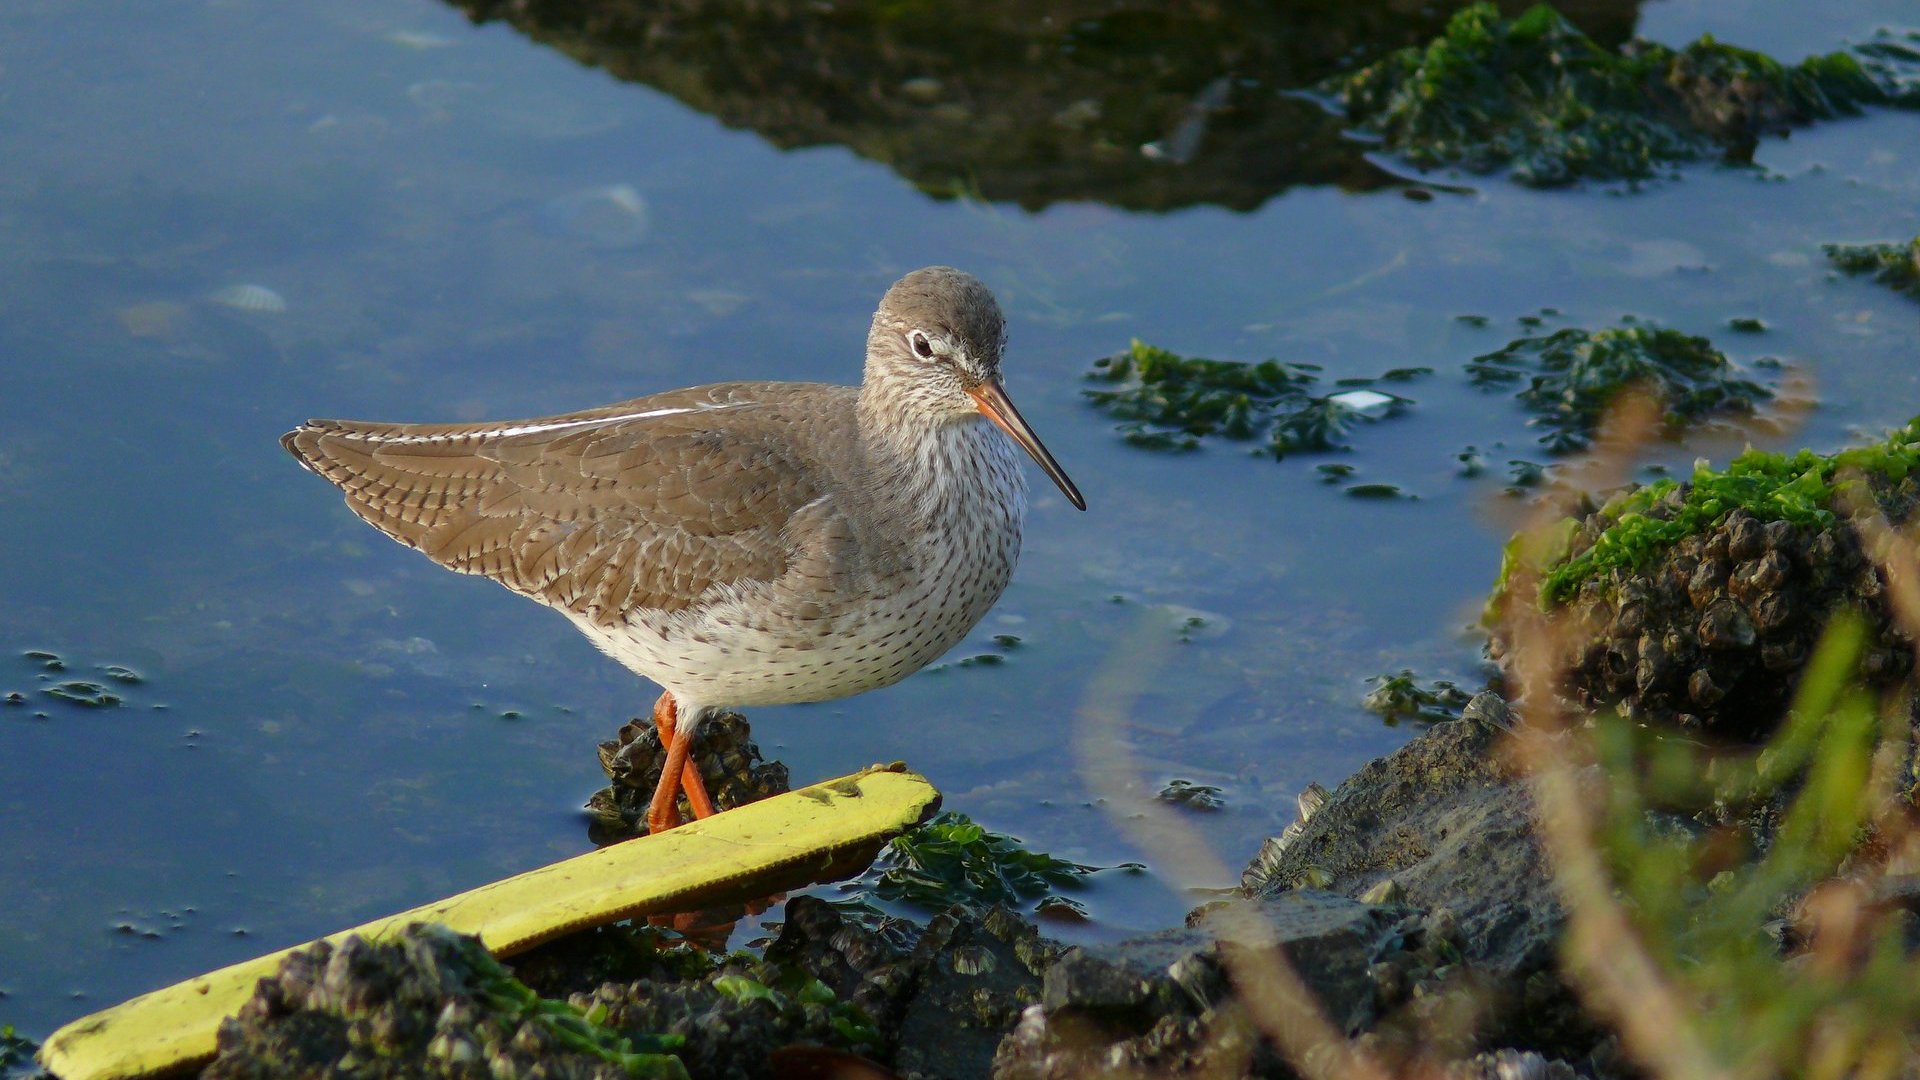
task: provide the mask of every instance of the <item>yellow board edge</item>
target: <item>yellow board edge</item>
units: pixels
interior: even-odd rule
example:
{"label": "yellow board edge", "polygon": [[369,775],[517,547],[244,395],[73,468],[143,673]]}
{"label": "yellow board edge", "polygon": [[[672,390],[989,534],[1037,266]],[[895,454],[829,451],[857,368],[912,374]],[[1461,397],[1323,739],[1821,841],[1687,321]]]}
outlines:
{"label": "yellow board edge", "polygon": [[[567,933],[625,918],[693,909],[722,899],[775,893],[848,872],[849,862],[868,860],[881,843],[933,815],[941,795],[924,777],[897,766],[881,767],[766,799],[653,836],[626,841],[320,938],[335,943],[353,934],[374,939],[417,922],[436,922],[477,937],[497,956],[505,956]],[[41,1065],[64,1080],[129,1080],[187,1068],[214,1056],[219,1025],[250,998],[259,979],[275,973],[283,956],[315,943],[306,942],[154,991],[69,1023],[50,1035],[37,1055]]]}

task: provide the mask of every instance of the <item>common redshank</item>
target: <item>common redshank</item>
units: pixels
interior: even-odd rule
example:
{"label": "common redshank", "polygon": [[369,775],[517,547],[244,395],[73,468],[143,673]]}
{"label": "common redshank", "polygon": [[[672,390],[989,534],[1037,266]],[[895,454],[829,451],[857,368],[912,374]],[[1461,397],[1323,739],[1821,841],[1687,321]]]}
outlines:
{"label": "common redshank", "polygon": [[974,276],[943,266],[908,273],[885,293],[870,325],[862,385],[738,381],[675,390],[563,415],[492,423],[398,424],[312,419],[281,439],[305,467],[342,488],[353,513],[452,570],[482,575],[561,612],[603,651],[664,689],[652,713],[668,753],[646,817],[652,833],[679,825],[678,797],[683,788],[697,818],[715,812],[688,751],[703,719],[718,709],[834,699],[898,682],[955,645],[1002,595],[1016,563],[1027,501],[1016,445],[1033,458],[1077,509],[1086,509],[1081,494],[1014,407],[1001,379],[1005,318],[990,291]]}

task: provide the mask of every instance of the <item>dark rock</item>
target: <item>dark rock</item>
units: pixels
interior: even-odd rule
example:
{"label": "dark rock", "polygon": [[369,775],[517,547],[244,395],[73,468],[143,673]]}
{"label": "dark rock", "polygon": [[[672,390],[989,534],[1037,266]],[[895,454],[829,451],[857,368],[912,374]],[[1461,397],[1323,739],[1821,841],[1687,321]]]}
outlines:
{"label": "dark rock", "polygon": [[[1286,896],[1308,881],[1347,897],[1395,893],[1406,907],[1428,911],[1427,921],[1406,921],[1396,933],[1400,949],[1375,956],[1376,1033],[1418,1029],[1429,1039],[1460,1024],[1418,1010],[1436,1008],[1442,987],[1471,984],[1483,1007],[1478,1031],[1451,1031],[1463,1053],[1488,1044],[1583,1055],[1596,1038],[1577,1002],[1558,976],[1555,962],[1564,917],[1534,832],[1531,802],[1523,783],[1504,765],[1497,743],[1513,722],[1504,701],[1491,692],[1476,696],[1460,722],[1436,725],[1391,755],[1371,762],[1341,785],[1264,872],[1248,883],[1248,892],[1261,897]],[[1395,1017],[1395,1010],[1412,1010],[1416,1015]]]}
{"label": "dark rock", "polygon": [[1278,1075],[1279,1061],[1262,1042],[1232,988],[1230,973],[1241,949],[1277,944],[1324,1009],[1340,1024],[1355,1024],[1370,1014],[1375,988],[1368,968],[1399,920],[1398,914],[1329,894],[1301,890],[1246,904],[1217,905],[1194,912],[1188,928],[1161,932],[1118,943],[1074,948],[1047,970],[1041,1003],[1027,1009],[994,1058],[994,1076],[1000,1080],[1030,1080],[1146,1072],[1159,1075]]}
{"label": "dark rock", "polygon": [[[1340,786],[1252,893],[1266,897],[1299,887],[1314,869],[1332,892],[1355,897],[1389,877],[1400,885],[1409,907],[1450,909],[1459,921],[1471,959],[1526,974],[1550,964],[1560,916],[1531,827],[1531,807],[1525,793],[1494,752],[1499,731],[1493,724],[1462,721],[1433,727],[1393,754],[1369,763]],[[1496,694],[1476,696],[1475,716],[1506,715]]]}

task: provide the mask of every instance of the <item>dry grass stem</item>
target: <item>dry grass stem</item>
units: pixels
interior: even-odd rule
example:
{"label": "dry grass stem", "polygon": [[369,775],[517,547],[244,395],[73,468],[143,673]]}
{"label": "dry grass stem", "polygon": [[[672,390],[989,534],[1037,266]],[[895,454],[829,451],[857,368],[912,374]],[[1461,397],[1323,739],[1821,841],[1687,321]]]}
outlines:
{"label": "dry grass stem", "polygon": [[[1560,692],[1565,672],[1581,643],[1570,618],[1541,611],[1530,599],[1537,594],[1544,543],[1534,543],[1532,558],[1515,574],[1509,595],[1516,599],[1505,604],[1511,680],[1519,692],[1513,705],[1520,720],[1509,742],[1526,779],[1535,801],[1541,840],[1568,915],[1566,952],[1573,982],[1592,1009],[1618,1027],[1626,1050],[1652,1073],[1671,1080],[1698,1080],[1725,1075],[1701,1038],[1692,1007],[1676,992],[1619,903],[1596,841],[1599,823],[1592,809],[1598,795],[1581,777],[1592,759],[1587,745],[1573,728]],[[1635,452],[1655,435],[1660,417],[1656,402],[1638,394],[1627,396],[1611,410],[1589,460],[1578,473],[1582,481],[1603,489],[1623,482]],[[1526,528],[1530,536],[1545,537],[1561,511],[1545,504]]]}
{"label": "dry grass stem", "polygon": [[[1108,816],[1167,879],[1188,890],[1233,880],[1237,875],[1216,856],[1206,837],[1155,796],[1124,734],[1130,709],[1167,661],[1167,643],[1158,627],[1142,621],[1111,656],[1078,713],[1074,743],[1082,772],[1096,796],[1103,800]],[[1389,1080],[1389,1074],[1375,1059],[1357,1050],[1327,1018],[1314,996],[1272,936],[1270,926],[1250,904],[1238,900],[1222,905],[1207,919],[1207,927],[1231,945],[1219,953],[1250,1020],[1300,1074],[1313,1080]]]}

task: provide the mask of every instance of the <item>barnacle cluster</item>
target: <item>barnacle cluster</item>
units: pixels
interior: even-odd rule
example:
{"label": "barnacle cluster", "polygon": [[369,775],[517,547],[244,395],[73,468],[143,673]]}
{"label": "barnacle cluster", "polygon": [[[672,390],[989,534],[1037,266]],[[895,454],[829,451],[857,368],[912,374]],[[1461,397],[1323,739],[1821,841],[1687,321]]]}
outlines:
{"label": "barnacle cluster", "polygon": [[[614,739],[599,743],[599,759],[611,783],[591,796],[586,807],[591,819],[589,834],[593,842],[604,845],[644,834],[647,809],[666,756],[657,731],[649,720],[634,720],[622,726]],[[743,715],[725,712],[704,722],[691,755],[718,809],[724,810],[789,791],[789,773],[784,763],[764,761]],[[683,819],[692,817],[684,796],[681,801]]]}
{"label": "barnacle cluster", "polygon": [[1813,643],[1834,611],[1851,608],[1868,622],[1868,642],[1857,673],[1868,685],[1885,685],[1906,676],[1913,664],[1913,647],[1891,617],[1885,572],[1869,554],[1851,518],[1868,514],[1904,524],[1920,504],[1920,420],[1877,443],[1829,455],[1746,452],[1721,472],[1701,465],[1687,482],[1664,481],[1629,490],[1582,517],[1562,522],[1563,551],[1548,562],[1534,598],[1510,595],[1518,548],[1513,548],[1489,614],[1496,659],[1508,650],[1499,613],[1502,604],[1531,601],[1574,613],[1582,642],[1567,689],[1586,706],[1616,706],[1631,717],[1668,721],[1743,738],[1766,734],[1777,722]]}
{"label": "barnacle cluster", "polygon": [[1476,172],[1511,167],[1514,180],[1541,187],[1589,178],[1634,180],[1650,177],[1674,163],[1718,157],[1748,162],[1759,138],[1822,119],[1853,114],[1868,105],[1920,106],[1920,93],[1909,77],[1920,64],[1920,37],[1883,34],[1849,51],[1813,56],[1794,66],[1704,37],[1679,50],[1639,39],[1616,51],[1597,43],[1551,8],[1541,4],[1509,20],[1490,2],[1478,2],[1457,12],[1443,34],[1424,47],[1406,47],[1351,73],[1321,83],[1354,123],[1418,166],[1457,165]]}

